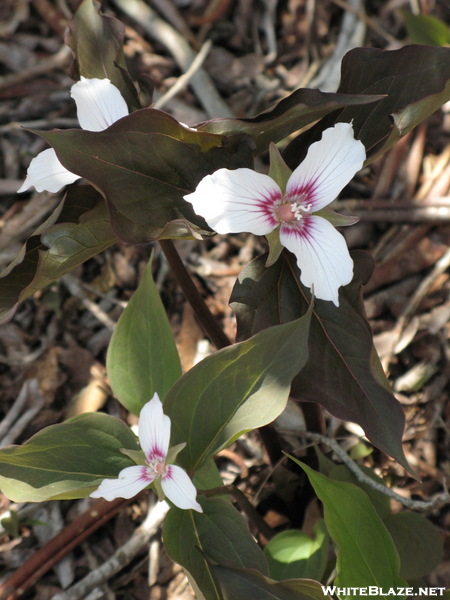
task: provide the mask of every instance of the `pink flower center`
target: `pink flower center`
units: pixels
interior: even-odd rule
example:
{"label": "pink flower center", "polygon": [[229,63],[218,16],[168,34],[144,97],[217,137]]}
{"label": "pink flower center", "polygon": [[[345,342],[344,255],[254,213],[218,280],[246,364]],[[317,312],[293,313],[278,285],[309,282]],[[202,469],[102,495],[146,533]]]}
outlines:
{"label": "pink flower center", "polygon": [[146,461],[150,468],[155,474],[157,477],[162,475],[165,473],[166,469],[164,458],[156,456],[152,459]]}
{"label": "pink flower center", "polygon": [[303,217],[305,213],[309,214],[313,204],[307,202],[307,194],[303,193],[296,197],[291,197],[285,194],[282,199],[280,205],[277,210],[277,216],[279,221],[285,222],[300,221]]}

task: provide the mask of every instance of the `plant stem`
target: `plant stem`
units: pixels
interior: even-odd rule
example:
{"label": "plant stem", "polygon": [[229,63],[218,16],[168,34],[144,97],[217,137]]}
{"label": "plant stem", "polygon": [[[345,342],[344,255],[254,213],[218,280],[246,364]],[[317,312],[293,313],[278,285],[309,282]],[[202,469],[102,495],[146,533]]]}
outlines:
{"label": "plant stem", "polygon": [[234,498],[241,509],[253,523],[264,537],[268,540],[274,537],[275,534],[273,530],[267,523],[241,490],[233,485],[228,485],[206,490],[198,490],[198,494],[204,495],[207,498],[221,496],[226,494],[230,495]]}
{"label": "plant stem", "polygon": [[230,341],[209,309],[196,287],[191,277],[179,255],[174,245],[172,240],[160,240],[159,242],[176,279],[193,309],[198,320],[205,332],[217,349],[220,349],[230,345]]}

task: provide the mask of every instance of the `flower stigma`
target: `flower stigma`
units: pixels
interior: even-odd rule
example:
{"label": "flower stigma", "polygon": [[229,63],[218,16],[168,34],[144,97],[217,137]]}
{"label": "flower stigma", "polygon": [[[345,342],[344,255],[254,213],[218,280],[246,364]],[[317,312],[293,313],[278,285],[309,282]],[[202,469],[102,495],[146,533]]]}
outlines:
{"label": "flower stigma", "polygon": [[165,473],[166,469],[165,463],[164,459],[158,458],[156,458],[152,460],[146,460],[146,461],[150,468],[154,470],[154,471],[157,477]]}
{"label": "flower stigma", "polygon": [[304,213],[310,213],[312,206],[312,202],[306,203],[305,201],[308,197],[306,193],[302,193],[294,200],[287,194],[284,195],[280,205],[277,210],[277,217],[279,221],[288,223],[294,221],[294,220],[299,221],[304,217]]}

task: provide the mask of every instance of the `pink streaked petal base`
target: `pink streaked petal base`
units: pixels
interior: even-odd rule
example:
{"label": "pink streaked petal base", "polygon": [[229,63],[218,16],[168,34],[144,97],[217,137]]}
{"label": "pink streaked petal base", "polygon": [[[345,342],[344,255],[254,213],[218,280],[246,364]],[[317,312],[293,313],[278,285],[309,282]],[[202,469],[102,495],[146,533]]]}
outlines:
{"label": "pink streaked petal base", "polygon": [[199,512],[203,512],[201,505],[197,502],[196,497],[197,492],[195,487],[188,475],[182,468],[175,465],[170,465],[166,467],[166,472],[161,479],[161,486],[166,497],[176,506],[181,509],[192,509]]}
{"label": "pink streaked petal base", "polygon": [[109,501],[119,498],[131,499],[153,482],[155,478],[151,471],[148,467],[135,465],[125,468],[119,474],[117,479],[107,479],[103,480],[98,489],[89,495],[94,498],[103,498]]}
{"label": "pink streaked petal base", "polygon": [[219,233],[235,233],[248,232],[257,235],[268,235],[279,223],[275,216],[277,203],[281,201],[281,190],[274,180],[269,177],[246,168],[231,171],[227,169],[220,169],[213,174],[205,177],[199,184],[195,192],[186,196],[186,200],[192,203],[195,212],[204,217],[210,227]]}
{"label": "pink streaked petal base", "polygon": [[349,254],[345,239],[326,219],[313,215],[304,217],[300,223],[282,224],[280,231],[280,243],[296,255],[298,266],[301,270],[300,279],[303,285],[310,288],[314,285],[314,294],[319,299],[331,301],[339,307],[339,287],[349,284],[353,277],[353,261]]}

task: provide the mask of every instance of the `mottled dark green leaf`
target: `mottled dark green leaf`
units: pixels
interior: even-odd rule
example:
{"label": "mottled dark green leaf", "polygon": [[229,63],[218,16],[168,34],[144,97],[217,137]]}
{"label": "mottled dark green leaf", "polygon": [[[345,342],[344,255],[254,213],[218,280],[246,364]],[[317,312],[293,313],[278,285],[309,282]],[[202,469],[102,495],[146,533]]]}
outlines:
{"label": "mottled dark green leaf", "polygon": [[180,361],[172,331],[157,289],[152,277],[151,260],[138,287],[121,316],[114,331],[108,350],[107,359],[107,369],[111,388],[121,404],[138,416],[144,404],[150,400],[156,391],[162,401],[170,388],[182,374]]}
{"label": "mottled dark green leaf", "polygon": [[178,458],[179,465],[194,471],[244,432],[270,423],[282,412],[288,399],[292,379],[308,360],[308,340],[310,311],[300,319],[288,324],[276,326],[261,332],[248,340],[223,349],[204,359],[181,377],[169,391],[164,403],[164,411],[172,420],[171,444],[188,443]]}
{"label": "mottled dark green leaf", "polygon": [[117,239],[112,230],[106,204],[101,195],[90,186],[74,186],[69,189],[64,200],[47,220],[27,241],[18,256],[0,276],[0,322],[5,322],[13,316],[20,302],[47,286],[88,259],[115,243]]}
{"label": "mottled dark green leaf", "polygon": [[384,99],[368,105],[346,107],[327,116],[316,125],[293,140],[282,155],[290,168],[294,169],[303,159],[310,144],[320,139],[323,131],[337,122],[353,122],[356,137],[364,143],[367,153],[367,164],[386,151],[408,132],[450,100],[450,48],[440,48],[429,46],[410,45],[397,50],[388,51],[371,48],[356,48],[347,53],[343,58],[341,70],[341,82],[337,92],[352,95],[365,94],[386,95]]}
{"label": "mottled dark green leaf", "polygon": [[109,79],[120,91],[126,101],[130,111],[140,108],[136,89],[127,70],[123,49],[123,44],[125,36],[125,26],[115,18],[102,14],[100,2],[93,0],[83,0],[78,8],[69,24],[69,30],[66,36],[66,42],[74,54],[74,60],[71,66],[71,75],[74,80],[80,80],[80,75],[88,78]]}
{"label": "mottled dark green leaf", "polygon": [[[365,492],[353,484],[334,481],[308,467],[293,457],[289,457],[304,469],[317,495],[324,505],[324,516],[329,534],[337,545],[337,577],[334,584],[340,587],[365,586],[376,586],[386,588],[404,587],[405,583],[399,576],[400,560],[392,539]],[[339,598],[351,597],[351,594],[338,594]]]}
{"label": "mottled dark green leaf", "polygon": [[257,569],[264,573],[268,572],[267,564],[263,554],[253,539],[243,518],[237,510],[227,501],[219,498],[209,499],[198,496],[197,498],[202,506],[204,513],[191,510],[181,510],[175,507],[171,508],[164,522],[163,531],[164,542],[167,553],[171,559],[181,565],[188,571],[203,594],[206,600],[221,600],[222,596],[210,565],[205,557],[215,562],[231,561],[236,566]]}
{"label": "mottled dark green leaf", "polygon": [[415,580],[427,575],[439,565],[443,558],[443,541],[439,530],[427,519],[422,515],[411,512],[402,512],[390,515],[383,520],[386,527],[393,539],[400,557],[401,562],[400,575],[409,580]]}
{"label": "mottled dark green leaf", "polygon": [[193,232],[207,234],[211,232],[203,219],[195,214],[191,204],[183,199],[184,195],[192,192],[203,177],[221,167],[234,168],[252,165],[252,155],[253,141],[249,136],[241,135],[226,137],[196,131],[182,126],[172,117],[164,112],[152,109],[143,109],[124,117],[102,132],[74,130],[50,132],[35,131],[54,147],[60,161],[66,168],[91,182],[104,196],[108,204],[112,226],[119,238],[130,243],[142,243],[163,237],[176,237],[193,238]]}
{"label": "mottled dark green leaf", "polygon": [[[355,422],[361,426],[372,443],[395,458],[402,465],[409,468],[404,456],[401,442],[404,425],[404,416],[402,408],[391,392],[373,345],[371,328],[365,317],[361,296],[361,287],[369,280],[373,267],[373,261],[369,254],[362,252],[352,252],[355,276],[352,283],[340,289],[340,306],[336,307],[331,301],[315,300],[310,330],[310,357],[307,364],[293,381],[291,395],[301,401],[318,402],[338,418]],[[239,275],[230,300],[230,305],[236,314],[239,340],[245,339],[266,328],[279,323],[287,323],[303,315],[309,307],[311,292],[299,283],[299,271],[289,255],[285,252],[272,267],[265,268],[266,255],[257,258],[247,265]]]}
{"label": "mottled dark green leaf", "polygon": [[293,579],[280,582],[277,582],[252,569],[235,568],[222,565],[211,565],[214,574],[218,580],[222,591],[224,600],[323,600],[330,597],[323,593],[321,585],[317,582],[309,579]]}
{"label": "mottled dark green leaf", "polygon": [[315,89],[300,89],[295,91],[286,98],[282,100],[272,109],[253,118],[245,119],[231,119],[223,118],[213,119],[199,126],[199,130],[216,134],[227,135],[244,133],[252,136],[256,144],[254,152],[255,156],[267,150],[271,142],[277,143],[291,134],[336,110],[346,106],[354,106],[370,104],[379,99],[375,96],[338,94],[321,92]]}
{"label": "mottled dark green leaf", "polygon": [[120,420],[102,413],[87,413],[69,420],[64,423],[50,426],[42,430],[21,446],[9,446],[0,450],[0,488],[7,497],[16,502],[37,502],[52,499],[69,499],[86,497],[107,477],[116,477],[122,469],[135,463],[119,450],[122,449],[138,450],[137,442],[129,428]]}

